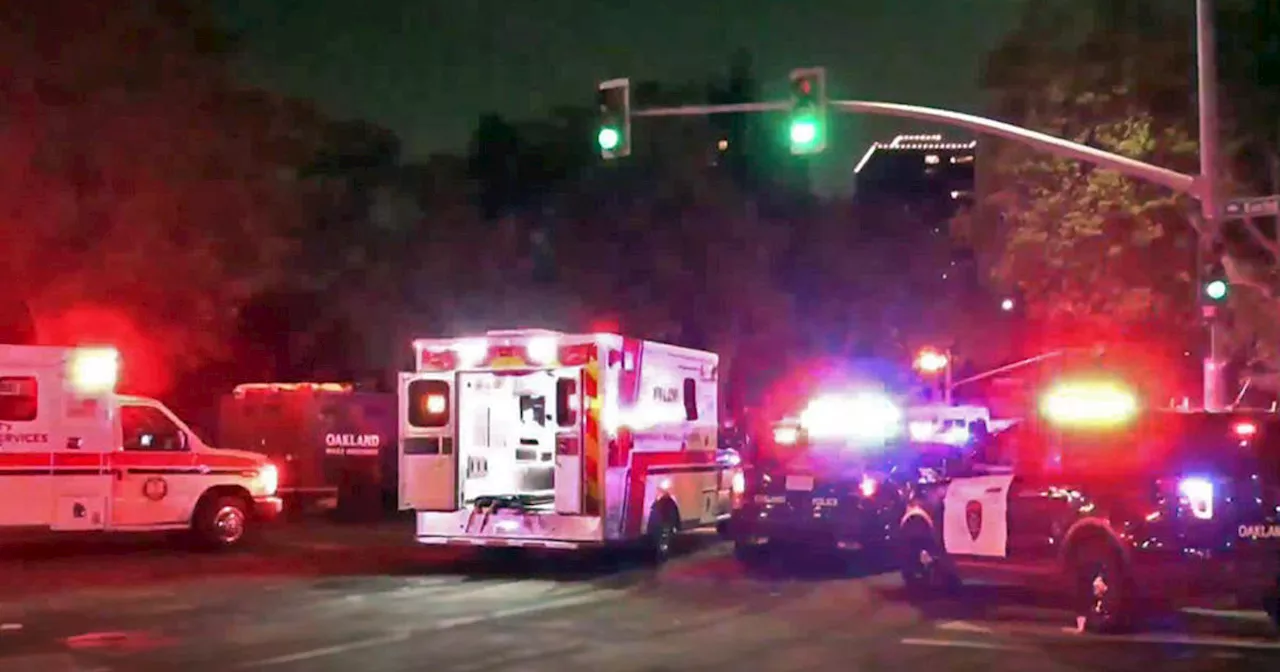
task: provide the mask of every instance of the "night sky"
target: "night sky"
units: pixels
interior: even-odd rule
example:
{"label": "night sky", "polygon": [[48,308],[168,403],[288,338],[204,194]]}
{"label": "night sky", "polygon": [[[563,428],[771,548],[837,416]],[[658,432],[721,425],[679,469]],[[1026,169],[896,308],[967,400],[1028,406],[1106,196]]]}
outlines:
{"label": "night sky", "polygon": [[[504,0],[219,0],[227,25],[244,37],[243,75],[250,81],[287,94],[315,99],[333,116],[367,118],[398,131],[412,155],[462,150],[477,115],[490,111],[517,118],[534,116],[557,104],[589,104],[598,80],[616,77],[681,81],[724,70],[735,48],[752,49],[766,97],[784,97],[786,73],[793,67],[825,65],[832,97],[884,100],[977,110],[980,101],[974,84],[982,54],[1010,27],[1023,0]],[[835,126],[825,172],[848,173],[867,142],[902,129],[897,122],[848,120]]]}

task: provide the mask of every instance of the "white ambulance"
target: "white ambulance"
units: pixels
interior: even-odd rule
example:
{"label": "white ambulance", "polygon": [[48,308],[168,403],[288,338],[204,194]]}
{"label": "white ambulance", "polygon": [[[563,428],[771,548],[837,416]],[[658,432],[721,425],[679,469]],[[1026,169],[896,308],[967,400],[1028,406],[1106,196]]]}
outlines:
{"label": "white ambulance", "polygon": [[278,478],[276,468],[259,454],[209,448],[195,433],[158,401],[114,393],[120,361],[115,349],[0,345],[0,532],[105,532],[189,530],[209,548],[227,548],[241,543],[256,523],[279,515],[282,504],[275,494]]}
{"label": "white ambulance", "polygon": [[400,507],[416,511],[417,538],[421,543],[524,548],[574,549],[635,542],[660,561],[667,558],[676,532],[715,525],[730,514],[735,479],[725,473],[740,468],[717,462],[718,358],[715,354],[610,334],[565,334],[543,330],[490,331],[484,337],[416,340],[414,346],[417,371],[400,375]]}

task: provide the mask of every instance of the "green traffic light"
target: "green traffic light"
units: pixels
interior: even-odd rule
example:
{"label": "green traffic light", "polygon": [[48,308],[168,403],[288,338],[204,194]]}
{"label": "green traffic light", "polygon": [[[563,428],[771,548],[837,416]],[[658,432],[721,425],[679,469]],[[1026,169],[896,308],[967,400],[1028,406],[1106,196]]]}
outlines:
{"label": "green traffic light", "polygon": [[1218,279],[1206,284],[1204,288],[1205,295],[1210,299],[1216,301],[1221,301],[1228,295],[1228,285],[1226,281]]}
{"label": "green traffic light", "polygon": [[814,144],[818,138],[818,132],[817,123],[811,119],[799,119],[793,121],[790,128],[790,140],[793,145],[799,147],[807,147]]}
{"label": "green traffic light", "polygon": [[597,139],[600,149],[604,151],[612,151],[618,148],[621,141],[621,135],[617,129],[613,127],[606,126],[599,131]]}

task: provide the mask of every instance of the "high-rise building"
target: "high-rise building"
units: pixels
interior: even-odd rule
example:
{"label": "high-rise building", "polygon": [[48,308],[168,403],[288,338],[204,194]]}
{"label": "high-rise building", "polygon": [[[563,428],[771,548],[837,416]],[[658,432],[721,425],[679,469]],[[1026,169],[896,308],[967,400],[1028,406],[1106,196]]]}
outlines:
{"label": "high-rise building", "polygon": [[942,210],[951,214],[973,202],[977,141],[959,142],[945,140],[942,135],[899,135],[889,142],[874,142],[855,167],[855,201],[864,204],[893,204],[899,202],[939,204],[949,205]]}

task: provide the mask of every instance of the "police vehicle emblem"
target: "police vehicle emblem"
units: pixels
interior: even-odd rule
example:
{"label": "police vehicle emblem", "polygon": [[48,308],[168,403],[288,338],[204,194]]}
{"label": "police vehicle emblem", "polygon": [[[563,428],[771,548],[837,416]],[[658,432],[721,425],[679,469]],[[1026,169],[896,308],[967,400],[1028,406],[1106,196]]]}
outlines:
{"label": "police vehicle emblem", "polygon": [[167,496],[168,488],[167,482],[163,478],[157,477],[153,477],[144,482],[143,487],[143,493],[146,498],[153,501],[158,501]]}
{"label": "police vehicle emblem", "polygon": [[974,500],[970,500],[965,507],[965,518],[967,529],[972,540],[976,540],[980,535],[982,530],[983,508],[981,502]]}

